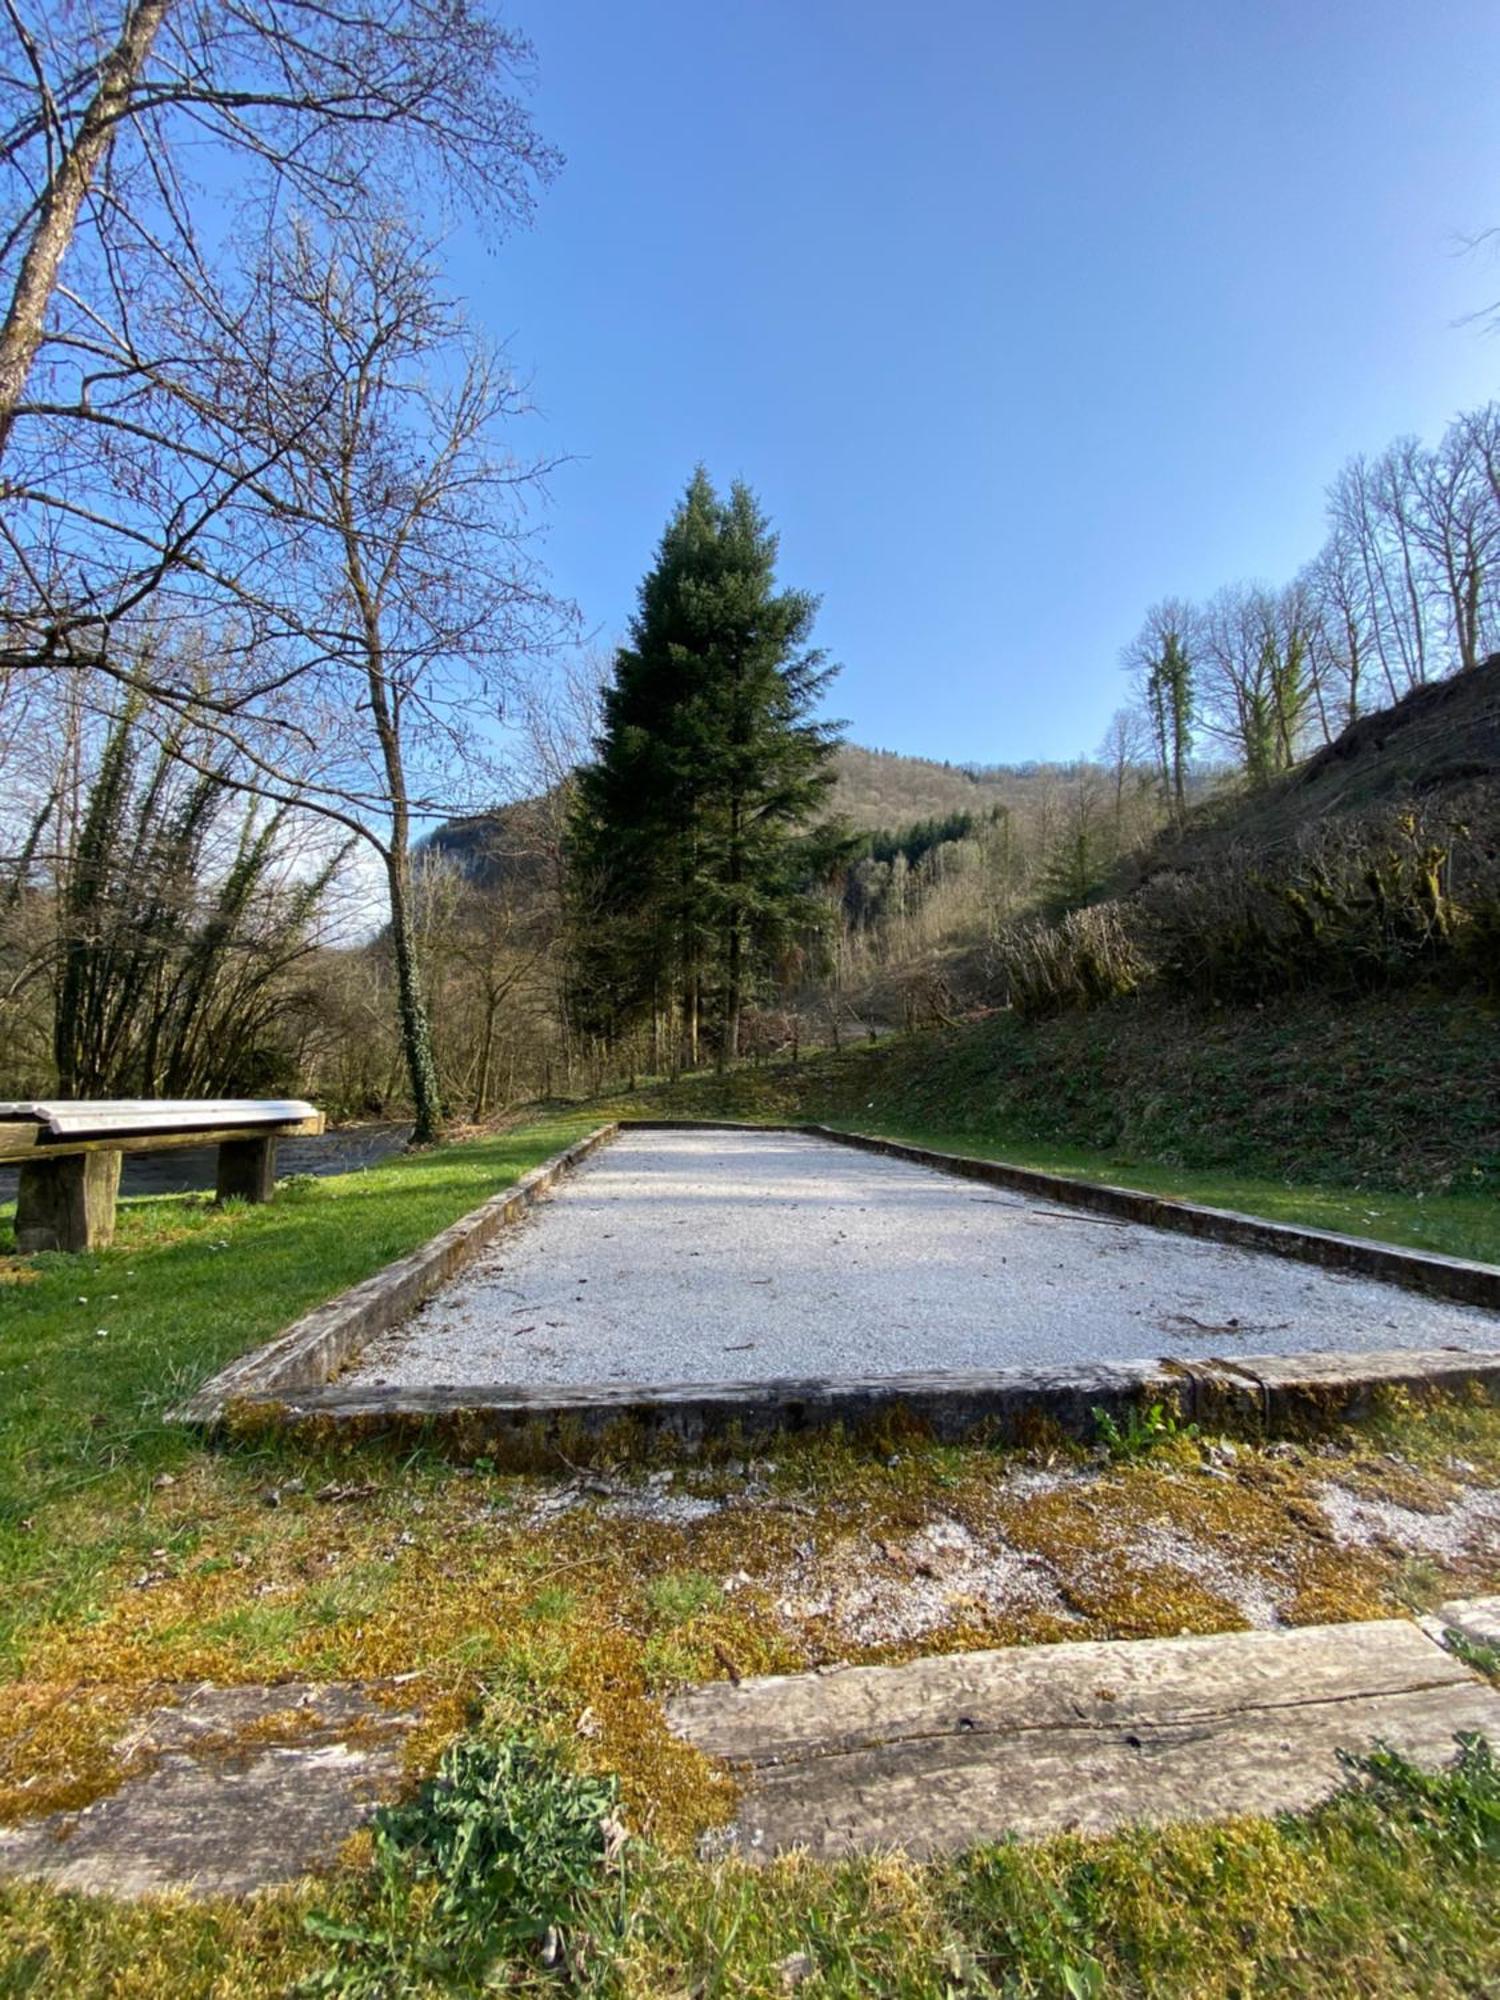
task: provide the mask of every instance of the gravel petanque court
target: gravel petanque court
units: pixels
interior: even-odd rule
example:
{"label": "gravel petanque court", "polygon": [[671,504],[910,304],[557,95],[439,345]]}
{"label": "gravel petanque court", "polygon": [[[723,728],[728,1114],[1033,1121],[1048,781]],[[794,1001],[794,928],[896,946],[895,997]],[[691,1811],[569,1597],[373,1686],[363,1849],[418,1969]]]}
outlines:
{"label": "gravel petanque court", "polygon": [[361,1386],[660,1384],[895,1374],[1148,1358],[1438,1347],[1500,1349],[1500,1315],[1279,1257],[1056,1208],[1035,1199],[799,1133],[628,1130],[588,1160],[547,1201],[395,1331],[368,1346],[341,1380]]}

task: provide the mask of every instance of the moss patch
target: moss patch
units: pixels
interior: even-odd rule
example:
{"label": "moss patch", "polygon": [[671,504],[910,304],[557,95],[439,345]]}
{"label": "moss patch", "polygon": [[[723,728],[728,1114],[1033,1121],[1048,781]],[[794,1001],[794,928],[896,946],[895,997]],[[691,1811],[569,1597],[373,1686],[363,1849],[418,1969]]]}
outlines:
{"label": "moss patch", "polygon": [[877,1455],[832,1437],[789,1442],[773,1461],[720,1461],[649,1478],[633,1471],[548,1482],[363,1451],[308,1462],[201,1453],[167,1486],[148,1487],[136,1503],[145,1551],[120,1559],[91,1602],[34,1630],[0,1717],[0,1813],[11,1818],[78,1804],[120,1781],[126,1728],[172,1685],[322,1680],[392,1683],[423,1719],[409,1742],[412,1770],[429,1769],[440,1749],[485,1702],[573,1744],[585,1768],[618,1772],[631,1821],[679,1851],[733,1807],[728,1777],[667,1734],[656,1696],[680,1681],[800,1670],[838,1659],[888,1663],[929,1651],[1077,1638],[1135,1637],[1376,1616],[1500,1585],[1500,1552],[1482,1539],[1435,1558],[1394,1542],[1352,1547],[1337,1540],[1324,1495],[1418,1498],[1435,1508],[1500,1486],[1500,1413],[1476,1401],[1388,1408],[1374,1427],[1299,1446],[1179,1438],[1128,1464],[1076,1449],[1022,1452],[908,1443]]}

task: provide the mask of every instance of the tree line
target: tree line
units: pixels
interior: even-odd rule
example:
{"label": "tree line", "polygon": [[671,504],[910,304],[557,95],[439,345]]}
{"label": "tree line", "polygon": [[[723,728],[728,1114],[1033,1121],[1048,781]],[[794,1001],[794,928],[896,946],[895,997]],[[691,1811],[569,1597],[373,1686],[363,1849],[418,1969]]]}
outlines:
{"label": "tree line", "polygon": [[[572,627],[534,559],[527,508],[544,468],[511,442],[526,400],[507,363],[445,292],[434,216],[464,213],[493,241],[524,222],[559,163],[525,109],[531,49],[480,0],[355,0],[334,10],[287,0],[249,9],[184,0],[125,0],[86,11],[18,0],[0,22],[5,84],[0,149],[0,990],[10,1011],[48,984],[58,1079],[163,1088],[253,1079],[221,1035],[203,1035],[209,964],[264,962],[271,938],[310,934],[332,850],[352,841],[383,904],[394,1015],[419,1140],[441,1123],[412,850],[423,822],[494,795],[494,712]],[[187,1023],[149,1042],[131,1022],[177,1009]],[[238,1038],[255,1039],[245,1001]]]}
{"label": "tree line", "polygon": [[1458,416],[1434,446],[1405,436],[1374,457],[1356,455],[1341,469],[1327,491],[1327,540],[1297,575],[1280,588],[1235,582],[1202,603],[1169,597],[1154,604],[1124,655],[1135,697],[1115,725],[1152,764],[1164,803],[1177,818],[1185,811],[1187,775],[1195,755],[1227,760],[1254,786],[1290,768],[1316,742],[1329,742],[1359,714],[1387,706],[1426,681],[1477,667],[1500,643],[1500,403]]}

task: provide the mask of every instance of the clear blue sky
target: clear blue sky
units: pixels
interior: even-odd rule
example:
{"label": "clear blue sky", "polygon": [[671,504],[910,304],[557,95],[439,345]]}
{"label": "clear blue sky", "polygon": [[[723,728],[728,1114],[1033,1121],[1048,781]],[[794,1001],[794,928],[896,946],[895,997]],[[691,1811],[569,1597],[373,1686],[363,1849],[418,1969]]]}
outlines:
{"label": "clear blue sky", "polygon": [[1443,422],[1500,390],[1500,338],[1454,322],[1500,293],[1500,263],[1458,242],[1500,220],[1500,11],[1491,0],[992,0],[710,0],[511,0],[540,57],[534,116],[569,160],[531,229],[490,258],[454,245],[459,284],[535,385],[534,445],[577,456],[556,478],[547,551],[556,583],[607,641],[621,632],[668,510],[700,457],[716,478],[747,477],[781,529],[784,578],[824,594],[819,636],[845,667],[831,703],[857,741],[958,760],[1066,756],[1093,747],[1123,692],[1118,656],[1150,600],[1251,576],[1280,581],[1319,545],[1323,487],[1346,455]]}

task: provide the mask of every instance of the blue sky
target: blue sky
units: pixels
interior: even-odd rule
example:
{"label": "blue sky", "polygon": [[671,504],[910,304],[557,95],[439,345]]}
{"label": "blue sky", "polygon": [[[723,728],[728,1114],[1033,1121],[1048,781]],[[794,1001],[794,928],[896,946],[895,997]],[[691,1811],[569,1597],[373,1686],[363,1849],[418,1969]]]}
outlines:
{"label": "blue sky", "polygon": [[606,642],[620,635],[667,513],[700,457],[718,480],[747,477],[781,529],[784,578],[824,594],[818,635],[845,668],[831,700],[855,740],[957,761],[1065,757],[1094,747],[1124,690],[1117,656],[1153,598],[1290,574],[1321,540],[1322,489],[1345,457],[1408,430],[1428,434],[1500,388],[1500,337],[1455,322],[1500,293],[1500,262],[1460,240],[1500,221],[1500,10],[1479,0],[1142,0],[1134,7],[1087,0],[932,0],[915,10],[883,0],[648,0],[515,0],[512,14],[538,47],[537,123],[569,158],[530,230],[490,256],[455,242],[455,280],[534,386],[533,446],[574,456],[555,477],[547,549],[554,580]]}

